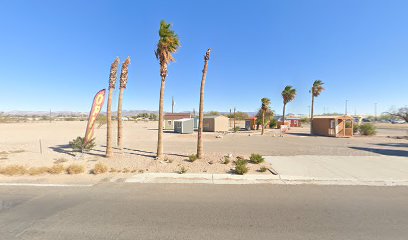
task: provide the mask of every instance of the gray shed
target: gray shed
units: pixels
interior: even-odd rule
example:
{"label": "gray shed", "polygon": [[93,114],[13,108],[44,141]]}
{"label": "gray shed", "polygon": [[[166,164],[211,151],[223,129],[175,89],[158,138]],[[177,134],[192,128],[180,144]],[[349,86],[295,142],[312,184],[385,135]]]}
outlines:
{"label": "gray shed", "polygon": [[174,131],[175,133],[179,133],[184,134],[193,133],[194,129],[194,119],[192,118],[188,118],[184,119],[174,120]]}

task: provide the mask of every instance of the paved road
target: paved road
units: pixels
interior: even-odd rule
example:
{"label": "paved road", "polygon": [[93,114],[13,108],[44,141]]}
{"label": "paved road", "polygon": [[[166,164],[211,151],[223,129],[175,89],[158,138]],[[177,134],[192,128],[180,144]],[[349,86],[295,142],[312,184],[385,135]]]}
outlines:
{"label": "paved road", "polygon": [[94,239],[252,239],[380,239],[408,239],[408,187],[360,187],[300,185],[296,186],[274,185],[230,185],[166,184],[123,184],[104,184],[89,188],[69,187],[0,187],[0,240],[19,239],[33,239],[50,240],[65,239],[69,240]]}

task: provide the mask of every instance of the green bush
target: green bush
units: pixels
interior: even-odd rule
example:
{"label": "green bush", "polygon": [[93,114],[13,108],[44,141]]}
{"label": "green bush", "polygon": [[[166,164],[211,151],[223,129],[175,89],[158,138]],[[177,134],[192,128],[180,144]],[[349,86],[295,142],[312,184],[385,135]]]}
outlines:
{"label": "green bush", "polygon": [[268,169],[264,166],[262,166],[259,170],[259,172],[266,172],[267,170]]}
{"label": "green bush", "polygon": [[360,125],[359,130],[360,134],[363,135],[368,136],[372,136],[376,134],[377,132],[376,128],[373,124],[369,123],[364,124]]}
{"label": "green bush", "polygon": [[193,154],[188,157],[190,162],[193,162],[197,160],[198,158],[196,154]]}
{"label": "green bush", "polygon": [[247,161],[244,159],[238,159],[238,157],[235,163],[236,167],[235,165],[235,173],[241,175],[242,175],[248,172]]}
{"label": "green bush", "polygon": [[269,123],[269,128],[271,128],[272,129],[277,127],[277,122],[275,118],[271,118],[270,122]]}
{"label": "green bush", "polygon": [[230,159],[229,156],[224,156],[224,159],[222,163],[225,164],[229,164],[230,163]]}
{"label": "green bush", "polygon": [[237,126],[234,128],[233,127],[233,132],[236,132],[240,131],[241,128]]}
{"label": "green bush", "polygon": [[76,138],[69,142],[69,144],[72,148],[74,151],[87,152],[91,150],[96,146],[94,138],[89,141],[90,142],[84,143],[85,138],[79,136]]}
{"label": "green bush", "polygon": [[264,158],[259,154],[253,154],[255,153],[251,154],[250,158],[250,162],[256,164],[258,164],[264,162]]}
{"label": "green bush", "polygon": [[353,127],[353,133],[355,134],[359,132],[360,126],[358,124],[354,124]]}

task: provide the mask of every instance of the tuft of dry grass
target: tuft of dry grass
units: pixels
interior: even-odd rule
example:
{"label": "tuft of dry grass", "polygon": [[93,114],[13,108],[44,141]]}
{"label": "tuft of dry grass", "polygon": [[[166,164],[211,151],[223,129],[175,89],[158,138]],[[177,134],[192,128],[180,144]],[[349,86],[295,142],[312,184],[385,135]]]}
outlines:
{"label": "tuft of dry grass", "polygon": [[67,159],[63,158],[57,158],[59,159],[55,159],[54,163],[57,164],[63,163],[69,161]]}
{"label": "tuft of dry grass", "polygon": [[112,173],[117,172],[117,169],[113,168],[111,168],[109,172]]}
{"label": "tuft of dry grass", "polygon": [[61,164],[54,164],[52,167],[48,168],[48,173],[53,174],[59,174],[63,173],[65,169],[63,165]]}
{"label": "tuft of dry grass", "polygon": [[66,172],[69,174],[79,174],[84,172],[85,170],[84,166],[76,164],[72,164],[70,165],[66,168]]}
{"label": "tuft of dry grass", "polygon": [[0,169],[0,174],[5,175],[11,176],[16,175],[23,175],[27,173],[28,171],[24,166],[18,165],[10,165]]}
{"label": "tuft of dry grass", "polygon": [[122,171],[122,173],[126,173],[130,172],[130,170],[126,168],[125,167]]}
{"label": "tuft of dry grass", "polygon": [[27,172],[28,174],[33,176],[38,175],[40,175],[48,173],[49,168],[47,167],[32,167],[27,170]]}
{"label": "tuft of dry grass", "polygon": [[108,167],[105,164],[101,163],[97,163],[96,165],[95,163],[94,170],[93,168],[92,173],[96,175],[97,174],[102,174],[107,172],[108,171]]}
{"label": "tuft of dry grass", "polygon": [[11,153],[22,153],[26,151],[21,149],[19,150],[15,150],[8,152]]}

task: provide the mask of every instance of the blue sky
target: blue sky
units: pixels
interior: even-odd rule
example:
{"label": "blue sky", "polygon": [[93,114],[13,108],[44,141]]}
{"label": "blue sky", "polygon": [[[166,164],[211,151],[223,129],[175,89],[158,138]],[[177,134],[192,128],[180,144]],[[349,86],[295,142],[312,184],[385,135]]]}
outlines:
{"label": "blue sky", "polygon": [[[138,1],[20,1],[0,1],[2,12],[0,16],[0,80],[2,91],[0,95],[0,111],[22,110],[89,111],[92,98],[97,91],[108,86],[109,67],[117,55],[123,60],[129,55],[133,59],[129,71],[129,81],[124,100],[124,109],[158,109],[160,81],[159,66],[154,54],[158,38],[159,22],[163,19],[173,24],[173,28],[179,35],[182,46],[175,56],[176,62],[170,65],[166,87],[165,110],[171,111],[171,97],[175,96],[177,112],[198,109],[203,54],[209,46],[213,49],[207,79],[205,102],[205,110],[228,111],[235,106],[240,111],[257,111],[262,97],[269,97],[272,102],[272,108],[280,114],[282,107],[281,92],[286,85],[292,85],[299,91],[296,100],[288,106],[287,112],[307,113],[310,102],[309,88],[315,79],[324,80],[326,89],[316,101],[315,112],[344,112],[344,101],[349,99],[349,112],[373,114],[374,102],[378,102],[378,112],[386,111],[393,106],[398,107],[407,105],[408,73],[408,1],[345,0],[339,1],[294,0],[290,1]],[[115,92],[115,107],[119,95]]]}

